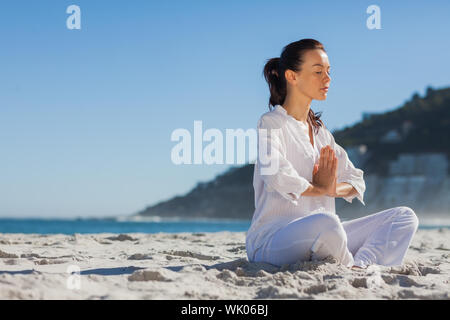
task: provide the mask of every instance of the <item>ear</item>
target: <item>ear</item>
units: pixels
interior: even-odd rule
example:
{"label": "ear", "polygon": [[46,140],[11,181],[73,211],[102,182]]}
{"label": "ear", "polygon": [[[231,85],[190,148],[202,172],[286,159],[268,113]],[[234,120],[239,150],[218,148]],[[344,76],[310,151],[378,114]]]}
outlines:
{"label": "ear", "polygon": [[295,75],[292,70],[288,69],[286,69],[285,72],[285,77],[286,81],[290,83],[290,82],[294,80],[295,76]]}

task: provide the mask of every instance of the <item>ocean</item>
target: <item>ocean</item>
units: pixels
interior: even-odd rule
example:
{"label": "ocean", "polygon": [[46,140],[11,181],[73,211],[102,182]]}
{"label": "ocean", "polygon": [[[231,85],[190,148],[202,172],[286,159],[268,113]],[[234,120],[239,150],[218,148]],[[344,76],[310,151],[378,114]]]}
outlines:
{"label": "ocean", "polygon": [[168,233],[193,232],[217,232],[222,231],[243,232],[247,231],[250,226],[251,221],[247,220],[166,220],[154,221],[126,221],[114,219],[26,219],[0,218],[0,233],[50,234],[71,234],[78,233],[82,234],[89,233],[157,233],[161,232]]}
{"label": "ocean", "polygon": [[[132,221],[117,219],[87,219],[83,218],[75,219],[40,219],[36,218],[30,219],[6,218],[0,218],[0,233],[48,234],[73,234],[78,233],[82,234],[91,233],[157,233],[161,232],[168,233],[193,232],[217,232],[222,231],[241,232],[245,232],[250,228],[251,220],[174,220]],[[450,224],[421,224],[418,229],[450,228]]]}

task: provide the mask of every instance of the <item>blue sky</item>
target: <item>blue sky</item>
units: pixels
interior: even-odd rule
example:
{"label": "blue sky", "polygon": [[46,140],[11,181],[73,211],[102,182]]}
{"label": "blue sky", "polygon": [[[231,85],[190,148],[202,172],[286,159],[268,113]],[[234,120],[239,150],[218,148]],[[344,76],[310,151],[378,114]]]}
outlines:
{"label": "blue sky", "polygon": [[[450,64],[448,60],[450,23],[448,18],[450,3],[446,1],[163,1],[30,1],[2,1],[0,13],[0,151],[0,217],[99,217],[131,214],[149,205],[187,192],[199,182],[210,180],[232,165],[174,165],[171,161],[171,149],[177,144],[169,139],[176,128],[185,128],[193,132],[194,120],[203,120],[203,129],[254,129],[260,115],[267,111],[269,91],[261,72],[266,60],[279,55],[286,44],[304,38],[315,38],[325,45],[331,66],[331,84],[327,101],[313,101],[312,110],[323,112],[322,118],[331,131],[360,121],[363,111],[380,112],[398,108],[416,92],[423,95],[427,86],[438,88],[449,86]],[[81,8],[81,30],[68,30],[66,8],[73,3]],[[381,30],[368,30],[366,8],[373,3],[381,8]]]}

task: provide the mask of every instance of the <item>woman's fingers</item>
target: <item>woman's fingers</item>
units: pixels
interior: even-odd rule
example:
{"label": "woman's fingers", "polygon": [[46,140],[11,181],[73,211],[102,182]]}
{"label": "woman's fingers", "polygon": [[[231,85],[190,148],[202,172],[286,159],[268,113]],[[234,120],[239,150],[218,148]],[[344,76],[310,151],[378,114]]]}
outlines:
{"label": "woman's fingers", "polygon": [[328,171],[330,168],[330,162],[329,164],[330,158],[330,151],[327,145],[325,148],[325,166]]}
{"label": "woman's fingers", "polygon": [[330,146],[327,145],[326,148],[326,156],[327,168],[328,170],[332,170],[334,157],[334,153]]}
{"label": "woman's fingers", "polygon": [[321,154],[319,160],[319,164],[320,168],[324,168],[325,166],[325,148],[322,148],[321,150]]}
{"label": "woman's fingers", "polygon": [[331,169],[333,176],[336,174],[337,166],[337,158],[335,154],[333,149],[331,149],[331,153],[332,155],[330,159],[331,159]]}
{"label": "woman's fingers", "polygon": [[313,175],[315,175],[317,173],[319,165],[318,167],[318,164],[315,164],[313,170]]}
{"label": "woman's fingers", "polygon": [[334,150],[328,145],[321,149],[321,154],[319,160],[319,167],[323,168],[332,173],[334,173],[334,169],[335,171],[337,167],[337,158],[336,158]]}
{"label": "woman's fingers", "polygon": [[334,176],[335,175],[337,175],[337,166],[338,160],[336,156],[334,156],[333,169]]}

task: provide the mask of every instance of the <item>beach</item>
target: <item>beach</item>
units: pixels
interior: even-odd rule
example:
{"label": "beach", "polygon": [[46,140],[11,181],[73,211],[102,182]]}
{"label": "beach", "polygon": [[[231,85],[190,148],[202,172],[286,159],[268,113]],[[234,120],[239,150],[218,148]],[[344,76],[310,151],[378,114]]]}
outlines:
{"label": "beach", "polygon": [[12,234],[0,233],[0,299],[162,299],[166,300],[185,299],[376,299],[449,299],[450,277],[450,228],[419,229],[413,239],[402,266],[389,267],[373,265],[366,269],[351,269],[339,264],[332,258],[314,262],[304,262],[278,267],[265,263],[248,263],[245,246],[245,232],[175,233],[137,233],[117,234],[107,233],[85,234]]}

